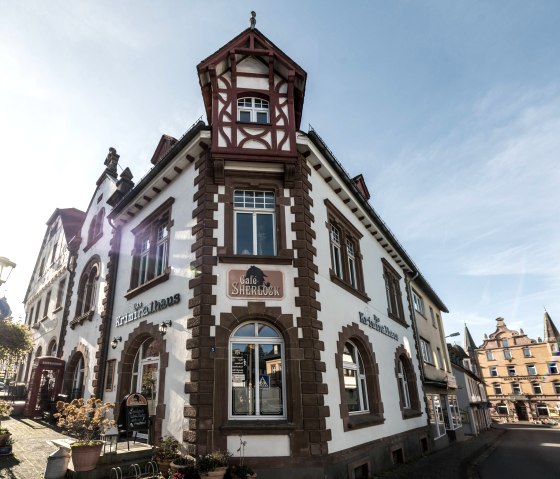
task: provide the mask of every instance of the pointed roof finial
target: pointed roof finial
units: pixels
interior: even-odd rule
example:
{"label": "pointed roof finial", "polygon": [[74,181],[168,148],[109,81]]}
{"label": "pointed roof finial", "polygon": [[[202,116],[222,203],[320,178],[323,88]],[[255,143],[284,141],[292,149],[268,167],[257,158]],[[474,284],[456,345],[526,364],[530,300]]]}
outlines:
{"label": "pointed roof finial", "polygon": [[254,30],[256,26],[256,13],[255,11],[251,11],[250,26],[251,29]]}
{"label": "pointed roof finial", "polygon": [[557,341],[560,337],[560,333],[545,308],[544,321],[544,342]]}

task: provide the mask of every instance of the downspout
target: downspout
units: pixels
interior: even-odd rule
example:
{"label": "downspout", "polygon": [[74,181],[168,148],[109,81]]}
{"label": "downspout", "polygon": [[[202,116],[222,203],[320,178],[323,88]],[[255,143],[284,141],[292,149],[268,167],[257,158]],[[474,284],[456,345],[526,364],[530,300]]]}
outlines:
{"label": "downspout", "polygon": [[113,231],[113,244],[110,250],[108,264],[112,265],[108,273],[107,282],[108,291],[107,304],[105,313],[102,344],[102,348],[99,365],[99,372],[97,384],[97,392],[96,397],[103,400],[105,387],[104,386],[110,336],[112,327],[112,321],[115,292],[115,280],[117,275],[121,238],[121,234],[120,229],[113,224],[110,218],[106,218]]}

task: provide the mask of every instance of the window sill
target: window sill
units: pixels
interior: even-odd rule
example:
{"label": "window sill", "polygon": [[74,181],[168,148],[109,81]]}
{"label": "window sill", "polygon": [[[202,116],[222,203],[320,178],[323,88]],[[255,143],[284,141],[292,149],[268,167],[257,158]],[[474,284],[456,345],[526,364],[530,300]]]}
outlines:
{"label": "window sill", "polygon": [[355,430],[377,425],[383,424],[385,420],[382,414],[368,413],[364,414],[350,415],[344,419],[344,430],[347,431]]}
{"label": "window sill", "polygon": [[61,306],[56,307],[53,311],[53,313],[56,313],[63,309],[63,307]]}
{"label": "window sill", "polygon": [[296,424],[283,420],[274,421],[267,419],[252,419],[250,420],[228,420],[220,429],[221,432],[226,432],[231,435],[236,434],[267,435],[272,433],[279,434],[288,434],[293,432],[296,428]]}
{"label": "window sill", "polygon": [[32,329],[36,329],[38,330],[40,326],[40,323],[36,323],[38,322],[34,323],[31,327]]}
{"label": "window sill", "polygon": [[411,326],[408,324],[401,318],[392,313],[388,312],[388,317],[394,321],[402,326],[407,328]]}
{"label": "window sill", "polygon": [[124,296],[126,299],[130,299],[146,291],[159,284],[168,280],[170,276],[170,268],[168,267],[164,273],[134,288],[129,289]]}
{"label": "window sill", "polygon": [[338,277],[334,272],[335,271],[330,270],[330,275],[331,281],[358,298],[365,302],[371,301],[371,299],[364,293],[358,290],[344,280]]}
{"label": "window sill", "polygon": [[264,123],[253,122],[249,122],[238,120],[237,119],[237,124],[242,125],[262,127],[270,127],[271,125],[271,123],[270,122]]}
{"label": "window sill", "polygon": [[103,235],[102,231],[101,234],[98,235],[94,238],[84,247],[83,252],[87,252]]}
{"label": "window sill", "polygon": [[219,262],[223,263],[238,264],[246,264],[248,263],[255,264],[288,265],[290,265],[294,262],[292,257],[271,256],[249,255],[220,255],[219,258]]}
{"label": "window sill", "polygon": [[82,325],[86,320],[91,321],[92,321],[94,310],[91,310],[79,316],[75,317],[71,322],[70,320],[70,328],[73,329],[78,325]]}
{"label": "window sill", "polygon": [[409,419],[419,417],[423,414],[422,413],[420,410],[410,409],[404,409],[403,411],[402,409],[403,419]]}

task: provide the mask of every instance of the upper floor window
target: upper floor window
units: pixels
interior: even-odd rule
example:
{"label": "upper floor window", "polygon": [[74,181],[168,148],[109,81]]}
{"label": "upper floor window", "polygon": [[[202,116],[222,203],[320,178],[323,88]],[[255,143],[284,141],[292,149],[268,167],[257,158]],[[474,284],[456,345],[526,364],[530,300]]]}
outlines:
{"label": "upper floor window", "polygon": [[530,347],[524,347],[523,349],[523,353],[524,357],[530,357],[532,356]]}
{"label": "upper floor window", "polygon": [[43,316],[44,318],[48,316],[49,309],[52,291],[53,290],[49,290],[49,292],[47,293],[45,302],[44,307]]}
{"label": "upper floor window", "polygon": [[236,419],[282,419],[286,417],[285,404],[285,367],[284,344],[281,336],[277,330],[262,322],[257,321],[243,324],[232,333],[229,342],[230,398],[230,417]]}
{"label": "upper floor window", "polygon": [[536,394],[542,394],[541,384],[540,386],[540,384],[535,382],[536,383],[532,383],[533,393]]}
{"label": "upper floor window", "polygon": [[386,295],[388,306],[388,316],[393,319],[405,323],[402,302],[402,296],[400,288],[400,277],[394,269],[384,260],[382,260],[383,264],[383,274],[385,282]]}
{"label": "upper floor window", "polygon": [[100,272],[100,265],[97,259],[92,259],[86,266],[80,278],[78,289],[76,315],[76,317],[79,317],[94,310],[95,308],[96,290],[97,282]]}
{"label": "upper floor window", "polygon": [[493,351],[489,350],[490,351],[486,351],[486,354],[487,360],[494,360],[494,358]]}
{"label": "upper floor window", "polygon": [[56,302],[55,309],[62,307],[64,296],[66,281],[66,279],[62,279],[59,283],[58,288]]}
{"label": "upper floor window", "polygon": [[492,366],[489,368],[490,376],[495,377],[499,376],[498,375],[498,371],[496,366]]}
{"label": "upper floor window", "polygon": [[244,98],[239,98],[237,102],[238,112],[238,121],[248,123],[269,124],[269,101],[264,99],[249,97]]}
{"label": "upper floor window", "polygon": [[103,230],[103,224],[105,213],[104,208],[101,208],[97,214],[93,217],[89,226],[87,242],[86,249],[98,240],[102,236]]}
{"label": "upper floor window", "polygon": [[560,394],[560,382],[555,382],[553,383],[555,394]]}
{"label": "upper floor window", "polygon": [[558,367],[556,362],[550,362],[549,365],[549,373],[552,374],[558,374]]}
{"label": "upper floor window", "polygon": [[275,221],[276,209],[275,196],[274,192],[258,191],[236,190],[234,193],[234,211],[235,219],[234,223],[235,233],[235,243],[234,248],[235,254],[242,255],[259,255],[272,256],[276,255],[276,237],[275,233],[276,229]]}
{"label": "upper floor window", "polygon": [[537,373],[537,372],[536,368],[534,364],[527,364],[527,369],[528,375],[536,375]]}
{"label": "upper floor window", "polygon": [[419,312],[420,314],[424,316],[425,312],[423,299],[422,298],[416,291],[412,290],[412,297],[415,310]]}
{"label": "upper floor window", "polygon": [[436,349],[437,354],[438,366],[440,369],[445,370],[445,365],[442,352],[440,348],[438,346]]}
{"label": "upper floor window", "polygon": [[133,264],[131,282],[131,288],[135,288],[147,283],[156,278],[166,278],[165,274],[168,272],[170,229],[172,225],[170,207],[174,199],[170,199],[132,231],[134,237]]}
{"label": "upper floor window", "polygon": [[520,384],[518,383],[512,383],[512,393],[515,394],[520,394],[522,393],[522,389]]}
{"label": "upper floor window", "polygon": [[326,199],[325,203],[328,209],[328,223],[330,244],[331,260],[331,264],[330,275],[332,280],[352,292],[364,293],[364,289],[362,265],[362,260],[359,241],[362,236],[354,226],[332,205]]}
{"label": "upper floor window", "polygon": [[430,343],[424,339],[420,338],[421,353],[422,355],[423,361],[428,363],[430,364],[434,364],[433,354]]}
{"label": "upper floor window", "polygon": [[500,395],[502,394],[502,389],[501,385],[502,384],[496,383],[493,384],[494,392],[495,394]]}
{"label": "upper floor window", "polygon": [[511,351],[506,349],[506,350],[502,351],[504,352],[504,358],[508,360],[512,359],[512,356]]}
{"label": "upper floor window", "polygon": [[502,347],[506,348],[509,347],[509,343],[508,339],[503,339],[502,342]]}
{"label": "upper floor window", "polygon": [[429,309],[432,323],[433,327],[437,328],[436,320],[433,308],[431,307],[433,306],[429,306]]}
{"label": "upper floor window", "polygon": [[514,365],[508,365],[507,367],[508,375],[511,376],[515,376],[516,374],[516,369]]}

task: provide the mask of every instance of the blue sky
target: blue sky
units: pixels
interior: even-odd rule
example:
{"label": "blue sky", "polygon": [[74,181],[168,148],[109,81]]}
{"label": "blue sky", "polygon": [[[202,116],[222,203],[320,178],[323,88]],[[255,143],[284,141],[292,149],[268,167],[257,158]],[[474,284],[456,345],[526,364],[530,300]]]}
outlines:
{"label": "blue sky", "polygon": [[195,66],[249,25],[250,10],[257,11],[257,28],[308,72],[302,130],[312,124],[351,175],[364,174],[375,207],[451,311],[444,318],[446,333],[461,332],[466,321],[477,344],[495,329],[495,318],[501,315],[512,329],[523,328],[533,339],[542,336],[544,307],[560,328],[559,170],[560,142],[560,4],[555,1],[397,1],[160,1],[74,1],[6,0],[0,5],[0,144],[2,155],[2,214],[4,234],[0,237],[0,253],[18,264],[2,289],[16,315],[23,315],[22,303],[50,214],[58,207],[86,209],[110,145],[121,154],[120,165],[130,167],[137,181],[149,170],[151,156],[162,133],[178,137],[204,113]]}

